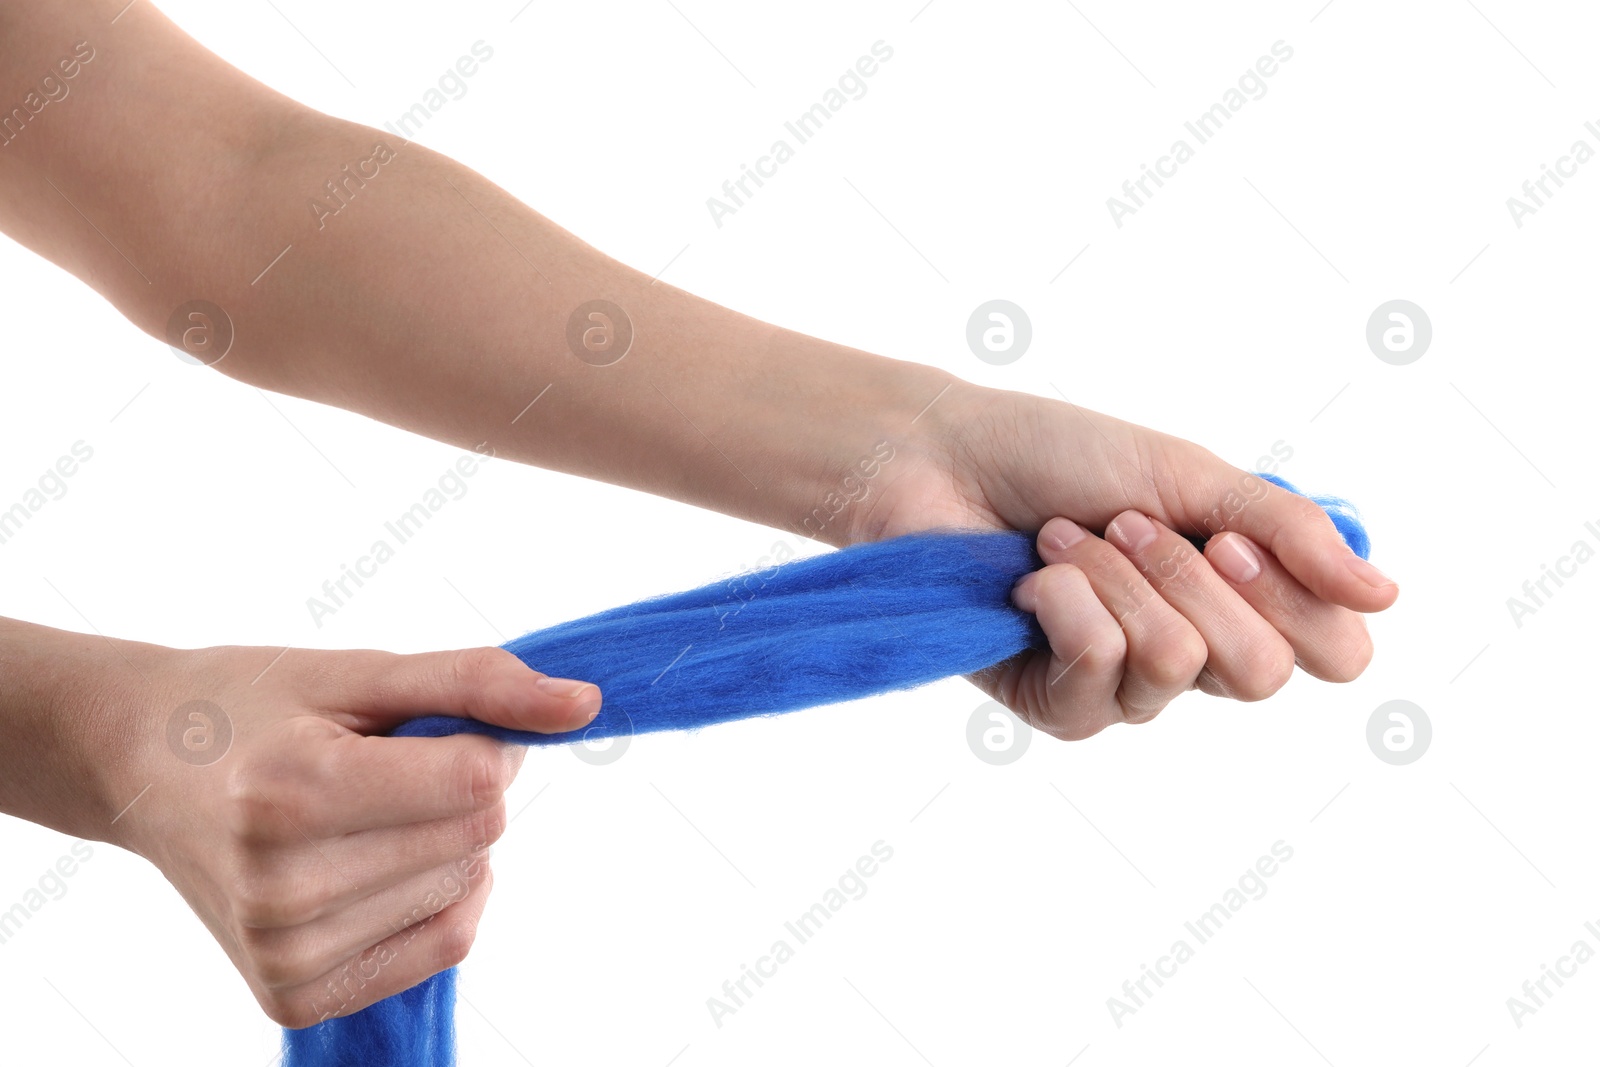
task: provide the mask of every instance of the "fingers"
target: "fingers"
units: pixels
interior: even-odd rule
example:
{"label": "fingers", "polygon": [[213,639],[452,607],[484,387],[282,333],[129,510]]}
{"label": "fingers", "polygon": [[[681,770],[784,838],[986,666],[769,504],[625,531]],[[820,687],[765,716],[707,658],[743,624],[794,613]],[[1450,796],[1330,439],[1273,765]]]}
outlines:
{"label": "fingers", "polygon": [[1035,613],[1050,642],[1051,655],[1028,657],[1019,672],[1002,681],[1003,700],[1033,726],[1067,741],[1085,738],[1124,718],[1115,696],[1122,676],[1127,644],[1121,627],[1102,603],[1084,571],[1065,563],[1046,567],[1028,576],[1016,587],[1013,597],[1019,608]]}
{"label": "fingers", "polygon": [[272,844],[295,844],[304,840],[319,841],[378,827],[399,827],[485,812],[499,803],[521,763],[522,749],[479,735],[457,735],[441,738],[390,738],[352,734],[325,720],[307,719],[307,725],[275,740],[276,751],[264,756],[235,785],[235,831],[241,838]]}
{"label": "fingers", "polygon": [[278,1024],[295,1029],[311,1026],[327,1018],[346,1016],[415,985],[437,973],[463,962],[472,944],[494,880],[486,860],[480,861],[481,879],[470,886],[465,896],[425,919],[410,925],[346,960],[309,982],[276,989],[263,984],[254,991],[268,1015]]}
{"label": "fingers", "polygon": [[[1071,564],[1086,575],[1096,599],[1124,635],[1125,655],[1119,677],[1096,693],[1090,713],[1098,721],[1147,722],[1179,694],[1193,687],[1207,659],[1206,643],[1196,629],[1180,612],[1157,595],[1132,561],[1110,544],[1065,518],[1050,521],[1037,539],[1040,556],[1048,564]],[[1051,717],[1083,714],[1082,706],[1056,706]],[[1041,596],[1040,623],[1049,632],[1047,605]],[[1155,537],[1148,520],[1138,537]],[[1052,686],[1052,697],[1061,705],[1061,690]]]}
{"label": "fingers", "polygon": [[319,672],[317,690],[328,711],[344,715],[353,729],[370,732],[387,729],[411,717],[439,714],[469,717],[512,729],[549,733],[579,729],[594,719],[601,705],[601,690],[591,682],[548,677],[530,668],[505,649],[484,647],[406,655],[367,650],[335,653],[338,669]]}
{"label": "fingers", "polygon": [[1228,532],[1210,540],[1204,552],[1213,569],[1266,622],[1283,634],[1294,650],[1298,665],[1314,676],[1327,681],[1348,682],[1359,676],[1371,660],[1374,648],[1361,615],[1317,598],[1274,559],[1241,534]]}
{"label": "fingers", "polygon": [[1147,722],[1181,692],[1193,687],[1240,700],[1262,700],[1284,686],[1298,662],[1320,679],[1347,681],[1358,675],[1371,657],[1371,644],[1359,614],[1315,597],[1278,562],[1237,533],[1213,538],[1203,555],[1175,531],[1141,513],[1128,510],[1112,519],[1102,540],[1066,518],[1052,518],[1040,532],[1036,545],[1045,568],[1020,581],[1012,597],[1020,608],[1035,612],[1050,641],[1051,655],[1025,662],[1008,684],[1010,703],[1040,728],[1066,739],[1086,737],[1116,721]]}
{"label": "fingers", "polygon": [[1185,514],[1170,516],[1175,524],[1185,524],[1209,537],[1225,530],[1239,531],[1272,554],[1295,579],[1321,600],[1361,612],[1381,611],[1393,604],[1399,594],[1396,583],[1350,550],[1323,509],[1309,499],[1275,485],[1252,473],[1235,468],[1197,446],[1190,446],[1176,469],[1189,472],[1180,478]]}
{"label": "fingers", "polygon": [[254,962],[256,979],[265,987],[275,989],[288,988],[309,983],[377,943],[432,916],[464,898],[472,888],[488,876],[488,862],[470,854],[392,885],[335,913],[296,926],[242,929],[240,942]]}
{"label": "fingers", "polygon": [[[1295,663],[1295,649],[1273,624],[1262,616],[1214,570],[1210,563],[1183,536],[1135,511],[1127,511],[1115,518],[1107,529],[1107,540],[1138,569],[1152,587],[1152,594],[1188,621],[1205,643],[1204,665],[1197,686],[1215,695],[1249,701],[1262,700],[1276,692],[1291,678]],[[1217,558],[1231,564],[1235,560],[1225,547]],[[1278,620],[1291,628],[1299,625],[1292,617]],[[1339,611],[1331,604],[1322,607]]]}
{"label": "fingers", "polygon": [[258,853],[247,866],[248,893],[234,917],[242,928],[267,930],[299,927],[345,910],[413,877],[451,863],[487,848],[501,838],[508,821],[503,801],[480,813],[427,823],[370,830],[322,841],[305,840]]}

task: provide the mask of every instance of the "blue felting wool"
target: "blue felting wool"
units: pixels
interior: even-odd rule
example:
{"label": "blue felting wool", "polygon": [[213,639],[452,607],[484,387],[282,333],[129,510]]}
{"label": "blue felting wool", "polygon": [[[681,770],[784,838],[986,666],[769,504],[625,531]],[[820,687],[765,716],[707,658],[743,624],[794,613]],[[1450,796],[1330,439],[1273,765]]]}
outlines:
{"label": "blue felting wool", "polygon": [[942,531],[915,534],[789,562],[694,590],[650,599],[525,635],[503,646],[548,675],[594,680],[602,687],[603,709],[587,728],[558,734],[533,734],[457,717],[435,716],[411,720],[394,731],[397,736],[432,736],[471,731],[522,744],[544,745],[696,727],[865,697],[978,670],[1045,641],[1034,617],[1010,605],[1010,589],[1019,576],[1041,566],[1030,535],[1019,532]]}
{"label": "blue felting wool", "polygon": [[[991,667],[1028,648],[1049,647],[1034,616],[1011,605],[1010,591],[1018,579],[1041,566],[1031,534],[1015,531],[938,530],[918,533],[792,561],[685,592],[649,599],[524,635],[503,646],[544,674],[594,681],[603,691],[602,711],[586,728],[558,734],[530,733],[454,716],[428,716],[403,723],[393,735],[438,737],[467,731],[525,745],[549,745],[696,727],[867,697]],[[451,1067],[454,1063],[454,968],[362,1011],[285,1033],[284,1067]],[[1371,546],[1354,506],[1337,497],[1311,496],[1325,510],[1352,551],[1365,559]],[[1260,476],[1291,492],[1300,492],[1278,476]]]}

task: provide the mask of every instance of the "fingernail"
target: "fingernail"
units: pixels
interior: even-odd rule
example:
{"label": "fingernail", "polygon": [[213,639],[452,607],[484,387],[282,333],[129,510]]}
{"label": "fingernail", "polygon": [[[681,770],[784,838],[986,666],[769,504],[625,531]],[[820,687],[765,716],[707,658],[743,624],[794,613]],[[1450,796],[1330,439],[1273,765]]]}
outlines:
{"label": "fingernail", "polygon": [[1047,522],[1041,532],[1042,538],[1047,546],[1056,551],[1064,551],[1081,541],[1087,536],[1087,531],[1080,525],[1064,517],[1054,517]]}
{"label": "fingernail", "polygon": [[1112,532],[1132,551],[1138,551],[1149,545],[1157,536],[1156,528],[1147,517],[1137,511],[1129,511],[1118,517],[1111,525]]}
{"label": "fingernail", "polygon": [[1024,611],[1031,613],[1037,611],[1037,593],[1035,587],[1038,572],[1030,572],[1019,581],[1013,588],[1012,598],[1015,606]]}
{"label": "fingernail", "polygon": [[1261,564],[1258,554],[1245,538],[1235,534],[1220,538],[1207,557],[1216,568],[1230,581],[1237,584],[1243,584],[1253,580],[1261,573]]}
{"label": "fingernail", "polygon": [[592,683],[570,679],[542,676],[534,682],[538,688],[549,694],[572,704],[571,718],[581,725],[591,722],[597,716],[602,704],[600,689]]}
{"label": "fingernail", "polygon": [[598,690],[592,683],[569,679],[543,676],[535,680],[537,687],[545,692],[562,699],[575,699],[585,694],[586,690]]}
{"label": "fingernail", "polygon": [[1346,557],[1347,566],[1356,576],[1373,588],[1380,588],[1397,584],[1371,563],[1352,553]]}

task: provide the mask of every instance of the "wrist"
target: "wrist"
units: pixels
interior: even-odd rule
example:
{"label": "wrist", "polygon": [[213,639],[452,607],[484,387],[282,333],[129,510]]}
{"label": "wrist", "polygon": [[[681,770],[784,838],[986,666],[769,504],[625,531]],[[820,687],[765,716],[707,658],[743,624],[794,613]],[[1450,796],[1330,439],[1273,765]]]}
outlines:
{"label": "wrist", "polygon": [[784,354],[784,365],[806,368],[802,375],[781,382],[790,398],[773,409],[792,414],[762,421],[761,431],[777,456],[786,458],[793,475],[780,480],[780,493],[768,495],[763,514],[750,517],[801,536],[837,547],[872,539],[873,517],[892,485],[938,478],[950,465],[950,438],[947,405],[967,384],[937,368],[862,352],[808,338],[798,338],[798,351]]}
{"label": "wrist", "polygon": [[0,621],[0,670],[7,682],[0,703],[0,811],[74,836],[117,843],[117,816],[149,781],[132,784],[147,761],[148,736],[154,728],[145,722],[144,679],[156,677],[155,646],[70,632],[12,620]]}

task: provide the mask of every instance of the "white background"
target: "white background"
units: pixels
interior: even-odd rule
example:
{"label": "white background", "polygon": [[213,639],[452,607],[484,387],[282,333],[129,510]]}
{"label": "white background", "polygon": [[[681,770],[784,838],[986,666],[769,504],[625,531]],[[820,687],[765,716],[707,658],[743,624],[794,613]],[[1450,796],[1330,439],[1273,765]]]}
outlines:
{"label": "white background", "polygon": [[[1517,627],[1505,603],[1600,520],[1592,473],[1594,245],[1600,162],[1583,169],[1519,229],[1505,202],[1600,118],[1592,15],[1575,4],[1311,2],[1302,4],[726,3],[715,0],[412,4],[171,0],[164,9],[205,44],[270,85],[325,111],[378,126],[399,116],[480,38],[495,55],[420,134],[608,253],[696,293],[794,328],[1004,387],[1055,395],[1201,442],[1244,467],[1284,440],[1291,481],[1355,499],[1371,526],[1375,562],[1403,585],[1397,607],[1370,620],[1378,655],[1361,680],[1337,687],[1299,676],[1270,701],[1244,706],[1190,693],[1151,724],[1068,745],[1037,734],[1019,762],[990,767],[967,749],[966,725],[983,696],[960,678],[901,695],[677,736],[639,737],[617,763],[592,767],[564,749],[533,751],[509,801],[517,816],[494,854],[498,884],[463,979],[463,1064],[1151,1064],[1176,1062],[1505,1064],[1590,1059],[1600,962],[1584,967],[1519,1029],[1505,1003],[1600,920],[1593,845],[1595,564]],[[12,504],[80,438],[95,455],[0,554],[0,611],[22,619],[181,646],[223,643],[413,651],[477,644],[730,573],[793,538],[674,502],[495,461],[321,630],[304,602],[443,474],[457,450],[334,409],[253,390],[176,358],[67,275],[8,243],[0,248],[4,367],[0,507]],[[155,869],[100,844],[67,886],[0,950],[0,1063],[271,1064],[278,1039],[224,955]],[[704,203],[881,38],[895,51],[856,99],[719,230]],[[705,1003],[880,839],[895,850],[868,887],[719,1029]],[[1281,39],[1295,50],[1266,86],[1120,230],[1105,203]],[[1280,839],[1294,856],[1145,1006],[1116,1026],[1107,1004]],[[979,363],[963,337],[971,309],[996,296],[1021,304],[1033,320],[1033,347],[1008,367]],[[1407,367],[1379,362],[1363,339],[1371,310],[1395,297],[1416,301],[1433,320],[1432,348]],[[21,899],[71,842],[11,820],[0,825],[0,910]],[[1420,761],[1391,767],[1367,749],[1367,718],[1391,698],[1422,706],[1435,734]]]}

